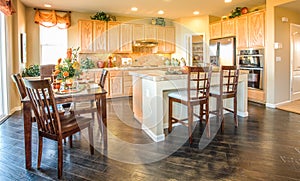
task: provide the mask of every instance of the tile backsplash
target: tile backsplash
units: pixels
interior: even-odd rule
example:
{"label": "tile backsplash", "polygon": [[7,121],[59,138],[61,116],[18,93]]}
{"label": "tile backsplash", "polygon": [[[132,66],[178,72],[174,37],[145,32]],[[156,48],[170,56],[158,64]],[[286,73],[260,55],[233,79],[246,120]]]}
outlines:
{"label": "tile backsplash", "polygon": [[132,65],[135,66],[139,66],[156,65],[158,66],[165,65],[165,63],[166,59],[170,59],[171,58],[171,54],[151,54],[135,53],[131,53],[129,54],[79,54],[79,60],[83,60],[87,58],[93,60],[95,64],[96,68],[97,66],[97,62],[100,60],[106,62],[108,62],[108,57],[111,56],[113,57],[113,65],[117,67],[125,66],[127,65],[122,65],[122,58],[131,58],[132,60]]}

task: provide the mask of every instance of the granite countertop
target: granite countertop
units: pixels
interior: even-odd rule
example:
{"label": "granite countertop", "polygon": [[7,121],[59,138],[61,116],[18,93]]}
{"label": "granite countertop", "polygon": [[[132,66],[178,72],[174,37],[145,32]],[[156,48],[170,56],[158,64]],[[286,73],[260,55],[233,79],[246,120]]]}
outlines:
{"label": "granite countertop", "polygon": [[89,69],[86,71],[98,71],[102,69],[107,69],[109,71],[118,70],[122,71],[123,70],[142,70],[153,69],[151,70],[155,69],[170,68],[180,69],[180,66],[175,66],[177,67],[171,66],[164,66],[166,65],[158,66],[151,65],[148,65],[144,66],[128,66],[120,67],[104,68],[99,68]]}
{"label": "granite countertop", "polygon": [[[187,78],[187,74],[166,74],[166,71],[158,70],[155,71],[151,70],[141,70],[139,71],[130,71],[129,74],[130,75],[138,77],[145,79],[146,79],[158,82],[159,81],[172,80],[181,79],[185,79]],[[212,75],[213,77],[218,76],[219,72],[219,71],[214,70]],[[240,74],[248,74],[248,71],[242,71],[241,69]]]}

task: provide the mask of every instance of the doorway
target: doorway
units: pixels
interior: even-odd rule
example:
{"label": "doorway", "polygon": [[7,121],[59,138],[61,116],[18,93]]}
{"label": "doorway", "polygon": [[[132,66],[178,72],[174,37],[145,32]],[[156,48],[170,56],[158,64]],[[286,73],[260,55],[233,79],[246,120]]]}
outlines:
{"label": "doorway", "polygon": [[290,88],[291,92],[290,97],[291,97],[291,101],[300,99],[300,25],[294,24],[290,24],[290,45],[291,49],[290,53],[291,63],[291,90]]}
{"label": "doorway", "polygon": [[0,93],[1,91],[0,98],[0,125],[4,119],[8,116],[8,112],[7,95],[7,86],[6,62],[7,59],[6,54],[6,38],[5,33],[6,35],[5,17],[3,13],[0,12]]}

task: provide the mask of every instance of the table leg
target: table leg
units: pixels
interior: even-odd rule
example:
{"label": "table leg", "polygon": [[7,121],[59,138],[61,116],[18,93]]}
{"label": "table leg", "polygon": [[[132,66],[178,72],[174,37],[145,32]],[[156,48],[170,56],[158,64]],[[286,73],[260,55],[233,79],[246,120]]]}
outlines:
{"label": "table leg", "polygon": [[25,161],[26,169],[30,169],[32,165],[32,137],[31,139],[32,133],[32,124],[31,107],[30,102],[24,102],[23,105],[23,110],[24,128],[25,152]]}
{"label": "table leg", "polygon": [[105,150],[107,147],[107,128],[106,107],[106,96],[101,95],[101,97],[96,101],[97,107],[97,115],[99,128],[101,131],[102,136]]}

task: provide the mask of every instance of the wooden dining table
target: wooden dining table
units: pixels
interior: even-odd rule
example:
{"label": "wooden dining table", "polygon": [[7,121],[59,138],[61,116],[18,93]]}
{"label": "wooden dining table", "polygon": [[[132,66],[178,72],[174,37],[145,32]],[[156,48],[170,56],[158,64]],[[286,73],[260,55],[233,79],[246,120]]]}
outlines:
{"label": "wooden dining table", "polygon": [[[99,128],[101,132],[104,149],[107,149],[107,122],[106,101],[106,97],[107,91],[100,87],[89,88],[87,86],[83,90],[76,92],[75,90],[74,92],[54,93],[55,101],[56,99],[56,104],[61,104],[65,103],[78,102],[95,101],[97,109],[97,117]],[[25,161],[26,169],[30,169],[32,165],[32,114],[30,101],[28,97],[22,98],[23,107],[23,112],[24,128],[25,150]],[[76,110],[75,113],[76,115]]]}

